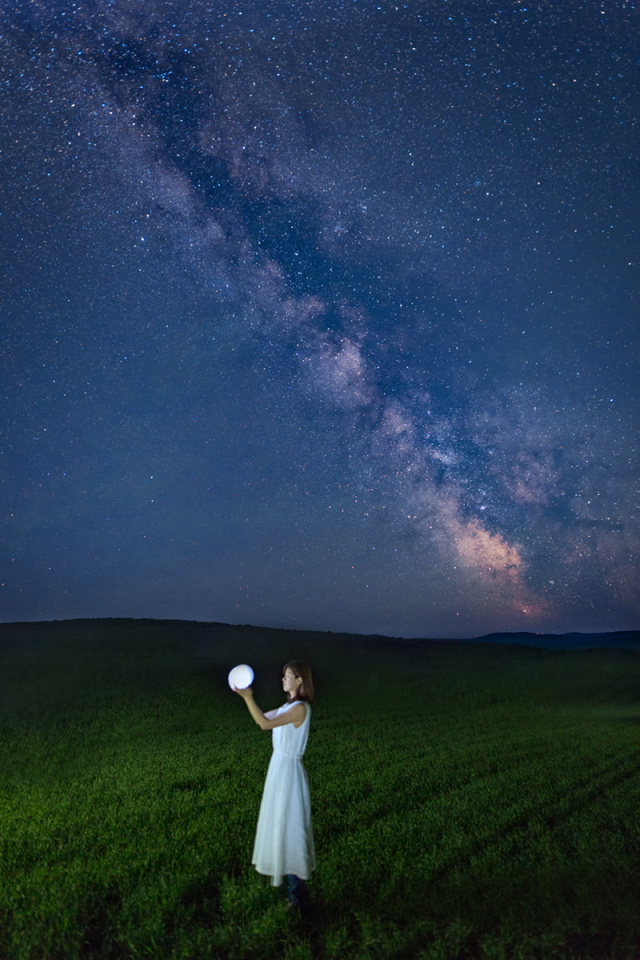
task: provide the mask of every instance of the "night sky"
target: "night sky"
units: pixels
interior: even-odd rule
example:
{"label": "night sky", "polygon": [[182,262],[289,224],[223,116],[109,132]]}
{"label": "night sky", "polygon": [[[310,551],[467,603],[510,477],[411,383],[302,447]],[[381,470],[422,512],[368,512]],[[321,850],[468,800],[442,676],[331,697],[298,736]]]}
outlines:
{"label": "night sky", "polygon": [[549,631],[635,629],[639,626],[638,306],[639,294],[638,3],[621,0],[383,0],[0,0],[0,272],[2,288],[1,621],[123,616],[170,618],[405,636],[468,637],[498,630]]}

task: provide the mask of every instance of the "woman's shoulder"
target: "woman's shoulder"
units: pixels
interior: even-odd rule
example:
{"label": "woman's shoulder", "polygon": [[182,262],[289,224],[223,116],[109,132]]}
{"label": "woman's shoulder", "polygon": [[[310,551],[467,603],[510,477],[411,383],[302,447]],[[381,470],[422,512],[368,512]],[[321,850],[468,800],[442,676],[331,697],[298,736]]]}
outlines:
{"label": "woman's shoulder", "polygon": [[309,702],[302,699],[296,700],[288,701],[278,710],[287,710],[301,704],[305,707],[306,713],[309,716],[311,712],[311,706]]}

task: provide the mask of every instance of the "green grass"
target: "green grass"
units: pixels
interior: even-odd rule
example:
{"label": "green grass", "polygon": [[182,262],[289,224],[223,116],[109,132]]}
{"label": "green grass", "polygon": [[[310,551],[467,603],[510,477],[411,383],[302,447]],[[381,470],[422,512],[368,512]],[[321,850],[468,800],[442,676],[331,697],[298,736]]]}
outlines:
{"label": "green grass", "polygon": [[[640,785],[638,656],[627,651],[560,651],[458,644],[364,644],[335,636],[129,621],[86,621],[46,626],[3,627],[0,633],[0,957],[4,960],[75,960],[79,958],[281,958],[285,960],[376,958],[523,960],[631,960],[640,956]],[[291,916],[284,892],[251,869],[250,859],[258,808],[271,745],[225,685],[228,667],[245,660],[256,668],[256,699],[265,710],[281,702],[279,679],[282,662],[300,654],[313,664],[318,689],[307,756],[318,867],[309,886],[314,901],[308,917]]]}

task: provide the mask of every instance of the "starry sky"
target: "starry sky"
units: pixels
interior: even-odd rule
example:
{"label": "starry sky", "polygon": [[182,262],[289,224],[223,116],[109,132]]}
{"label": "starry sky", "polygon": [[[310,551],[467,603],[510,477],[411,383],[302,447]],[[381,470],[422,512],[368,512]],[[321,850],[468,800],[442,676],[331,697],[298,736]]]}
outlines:
{"label": "starry sky", "polygon": [[197,0],[0,0],[0,272],[2,312],[1,566],[0,619],[4,621],[98,617],[171,618],[402,636],[469,637],[490,632],[638,629],[639,613],[638,303],[639,299],[638,3],[627,0]]}

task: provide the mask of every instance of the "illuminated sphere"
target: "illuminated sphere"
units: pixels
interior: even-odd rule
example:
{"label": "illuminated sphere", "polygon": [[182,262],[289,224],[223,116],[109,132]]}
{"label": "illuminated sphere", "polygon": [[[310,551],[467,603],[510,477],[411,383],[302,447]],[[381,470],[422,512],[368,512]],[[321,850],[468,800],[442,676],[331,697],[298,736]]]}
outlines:
{"label": "illuminated sphere", "polygon": [[231,688],[235,687],[239,689],[243,689],[250,686],[254,678],[254,673],[251,667],[246,664],[241,664],[234,667],[230,672],[228,676],[228,683]]}

